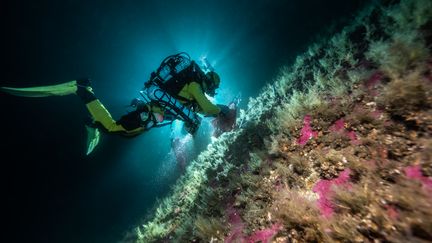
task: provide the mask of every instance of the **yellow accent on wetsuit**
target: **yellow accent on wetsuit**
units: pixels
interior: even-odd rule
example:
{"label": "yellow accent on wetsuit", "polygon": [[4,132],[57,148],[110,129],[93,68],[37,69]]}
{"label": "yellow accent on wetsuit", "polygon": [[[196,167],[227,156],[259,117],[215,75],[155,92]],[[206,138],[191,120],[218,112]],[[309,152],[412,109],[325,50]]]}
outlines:
{"label": "yellow accent on wetsuit", "polygon": [[91,115],[95,121],[100,123],[108,132],[114,132],[112,133],[120,132],[125,134],[123,135],[129,135],[131,136],[136,135],[143,132],[145,129],[142,127],[137,128],[132,130],[127,130],[121,125],[116,123],[116,122],[112,117],[111,115],[101,102],[97,99],[86,104],[86,106]]}
{"label": "yellow accent on wetsuit", "polygon": [[181,90],[178,95],[190,101],[194,101],[198,104],[199,108],[198,112],[204,115],[209,116],[215,115],[219,114],[221,110],[220,109],[219,107],[211,103],[205,95],[200,84],[196,82],[192,82],[190,83],[185,85]]}
{"label": "yellow accent on wetsuit", "polygon": [[[147,129],[144,127],[139,127],[135,129],[131,130],[126,130],[123,126],[119,124],[114,120],[109,112],[100,101],[97,99],[86,104],[87,109],[95,121],[100,123],[108,132],[115,133],[121,133],[127,136],[134,136],[139,134],[145,131]],[[150,105],[150,110],[155,113],[164,114],[163,110],[159,106]]]}

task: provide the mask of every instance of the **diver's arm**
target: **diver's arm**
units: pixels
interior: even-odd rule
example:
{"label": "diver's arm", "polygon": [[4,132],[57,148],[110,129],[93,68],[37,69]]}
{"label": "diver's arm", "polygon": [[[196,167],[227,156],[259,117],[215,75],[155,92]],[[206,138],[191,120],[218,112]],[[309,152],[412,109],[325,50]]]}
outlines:
{"label": "diver's arm", "polygon": [[194,82],[191,82],[188,87],[189,91],[195,100],[198,104],[199,108],[199,112],[207,116],[214,116],[218,115],[221,111],[221,110],[218,106],[211,103],[205,95],[201,87],[198,83]]}

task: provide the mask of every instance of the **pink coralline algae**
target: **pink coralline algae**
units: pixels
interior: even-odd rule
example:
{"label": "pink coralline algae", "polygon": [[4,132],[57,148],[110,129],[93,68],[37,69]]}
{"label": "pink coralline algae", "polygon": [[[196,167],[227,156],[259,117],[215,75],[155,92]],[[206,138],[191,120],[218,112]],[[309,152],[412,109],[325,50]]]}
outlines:
{"label": "pink coralline algae", "polygon": [[383,112],[382,110],[376,109],[372,112],[371,113],[371,117],[375,119],[380,119],[381,115],[382,117]]}
{"label": "pink coralline algae", "polygon": [[369,90],[369,94],[370,94],[373,96],[377,96],[378,94],[377,90],[375,90],[376,87],[381,81],[384,77],[384,75],[382,72],[378,71],[377,71],[373,74],[372,74],[370,78],[366,81],[365,85],[368,90]]}
{"label": "pink coralline algae", "polygon": [[275,224],[270,228],[262,230],[256,232],[246,239],[246,242],[249,243],[253,243],[258,242],[267,243],[271,241],[271,240],[278,232],[282,227],[280,224]]}
{"label": "pink coralline algae", "polygon": [[316,131],[313,131],[310,125],[311,120],[311,116],[307,115],[304,118],[303,122],[303,126],[300,133],[300,137],[297,139],[297,143],[301,145],[302,146],[304,146],[309,140],[310,139],[314,137],[316,138],[318,134]]}
{"label": "pink coralline algae", "polygon": [[226,243],[250,243],[261,242],[265,243],[270,242],[273,237],[281,230],[282,226],[279,224],[274,224],[269,228],[257,231],[248,237],[243,234],[244,224],[237,210],[232,207],[227,208],[228,220],[231,226],[231,230],[229,234],[224,241]]}
{"label": "pink coralline algae", "polygon": [[374,88],[384,77],[384,74],[382,72],[378,71],[374,73],[373,73],[366,82],[366,87],[370,89],[370,88]]}
{"label": "pink coralline algae", "polygon": [[330,180],[319,180],[313,188],[313,192],[317,193],[319,195],[319,199],[317,201],[318,207],[321,213],[324,217],[328,217],[332,216],[334,210],[334,206],[331,200],[334,194],[333,186],[341,186],[349,188],[350,184],[349,182],[351,170],[348,168],[341,172],[337,178]]}
{"label": "pink coralline algae", "polygon": [[385,206],[387,214],[388,215],[390,219],[396,220],[399,216],[399,212],[398,211],[394,206],[390,205],[387,205]]}
{"label": "pink coralline algae", "polygon": [[429,190],[432,190],[432,178],[428,177],[423,175],[420,165],[412,165],[414,166],[409,166],[404,168],[405,175],[409,178],[415,180],[419,181],[422,183],[423,187]]}
{"label": "pink coralline algae", "polygon": [[340,119],[336,121],[330,128],[331,131],[337,131],[335,132],[341,131],[345,129],[345,124],[344,119]]}
{"label": "pink coralline algae", "polygon": [[357,134],[353,131],[348,131],[345,127],[345,122],[343,118],[342,118],[338,120],[328,129],[332,132],[337,132],[344,135],[350,139],[352,145],[357,145],[360,143],[358,139]]}
{"label": "pink coralline algae", "polygon": [[243,232],[244,224],[237,210],[235,209],[232,206],[227,209],[228,219],[228,220],[231,225],[231,230],[229,234],[225,239],[224,241],[225,243],[238,242],[244,242],[243,237]]}
{"label": "pink coralline algae", "polygon": [[384,75],[382,72],[378,71],[376,71],[376,72],[372,74],[366,82],[366,84],[365,82],[366,87],[371,95],[375,96],[378,94],[375,89],[376,87],[381,81],[384,77]]}

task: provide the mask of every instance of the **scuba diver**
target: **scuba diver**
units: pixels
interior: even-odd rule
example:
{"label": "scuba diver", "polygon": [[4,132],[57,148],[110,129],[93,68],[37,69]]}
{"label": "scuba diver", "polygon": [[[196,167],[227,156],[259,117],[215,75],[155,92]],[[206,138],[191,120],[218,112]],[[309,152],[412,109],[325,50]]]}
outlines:
{"label": "scuba diver", "polygon": [[154,128],[172,124],[176,120],[183,120],[186,131],[193,135],[197,130],[202,119],[196,113],[212,117],[223,117],[230,111],[227,105],[216,105],[210,102],[206,95],[214,96],[220,83],[220,77],[216,72],[212,71],[205,73],[185,52],[166,57],[157,70],[151,74],[150,79],[144,84],[144,88],[140,92],[143,99],[134,98],[130,104],[135,110],[124,115],[118,120],[114,120],[110,113],[95,95],[92,89],[90,79],[79,79],[56,85],[23,88],[1,87],[1,90],[13,95],[29,97],[61,96],[75,94],[79,96],[86,106],[93,120],[86,127],[88,136],[87,147],[87,155],[91,153],[98,143],[100,136],[100,129],[106,132],[132,137]]}

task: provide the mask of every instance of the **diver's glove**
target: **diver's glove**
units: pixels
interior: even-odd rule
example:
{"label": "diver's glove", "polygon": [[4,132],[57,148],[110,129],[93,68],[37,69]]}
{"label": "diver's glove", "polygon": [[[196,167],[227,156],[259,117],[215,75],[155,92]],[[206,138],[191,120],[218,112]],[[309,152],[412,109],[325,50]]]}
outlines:
{"label": "diver's glove", "polygon": [[221,110],[219,114],[217,115],[224,117],[228,115],[230,111],[229,107],[225,105],[219,104],[216,105],[221,109],[219,110]]}

